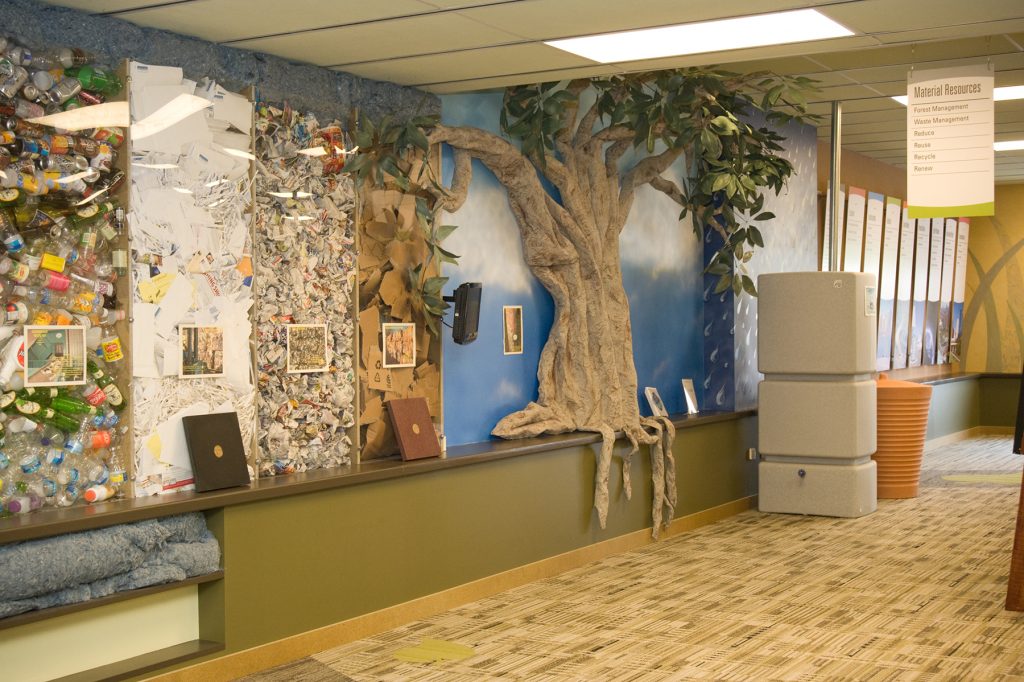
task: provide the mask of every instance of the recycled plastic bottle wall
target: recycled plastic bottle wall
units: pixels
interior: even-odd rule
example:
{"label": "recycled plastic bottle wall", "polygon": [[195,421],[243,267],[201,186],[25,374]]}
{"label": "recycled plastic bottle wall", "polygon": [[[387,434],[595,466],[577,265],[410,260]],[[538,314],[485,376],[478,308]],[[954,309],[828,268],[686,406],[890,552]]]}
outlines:
{"label": "recycled plastic bottle wall", "polygon": [[4,514],[22,514],[47,506],[64,506],[129,494],[131,412],[126,387],[131,375],[125,317],[127,260],[124,214],[123,130],[108,128],[60,131],[30,123],[27,119],[121,97],[124,79],[110,67],[96,64],[94,56],[80,49],[41,49],[0,37],[0,118],[0,220],[5,252],[0,258],[0,289],[5,309],[2,354],[0,412],[0,501]]}

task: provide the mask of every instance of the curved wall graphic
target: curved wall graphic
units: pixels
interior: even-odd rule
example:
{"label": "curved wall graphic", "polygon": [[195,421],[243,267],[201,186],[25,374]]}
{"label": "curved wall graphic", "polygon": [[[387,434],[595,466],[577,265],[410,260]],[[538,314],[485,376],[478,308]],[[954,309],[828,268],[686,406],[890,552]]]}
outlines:
{"label": "curved wall graphic", "polygon": [[965,371],[1020,373],[1024,357],[1024,272],[1024,184],[995,186],[996,215],[989,217],[972,218],[968,254],[962,348]]}

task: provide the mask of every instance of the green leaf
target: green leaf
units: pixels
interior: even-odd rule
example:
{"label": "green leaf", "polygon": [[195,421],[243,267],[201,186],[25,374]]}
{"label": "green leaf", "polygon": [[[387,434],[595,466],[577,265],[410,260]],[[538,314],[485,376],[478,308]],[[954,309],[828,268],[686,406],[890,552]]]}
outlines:
{"label": "green leaf", "polygon": [[738,296],[742,292],[743,286],[742,281],[740,277],[734,277],[731,284],[734,294]]}
{"label": "green leaf", "polygon": [[764,246],[764,241],[760,230],[752,225],[748,226],[747,236],[752,245],[763,248]]}
{"label": "green leaf", "polygon": [[742,275],[742,289],[752,296],[757,298],[757,292],[756,287],[753,281],[750,277],[746,275]]}
{"label": "green leaf", "polygon": [[714,294],[718,294],[723,292],[727,290],[732,284],[733,279],[731,275],[725,274],[720,277],[713,292]]}
{"label": "green leaf", "polygon": [[731,268],[727,264],[720,262],[715,262],[709,266],[706,270],[707,273],[713,275],[725,275],[731,272]]}
{"label": "green leaf", "polygon": [[440,225],[435,228],[435,241],[439,244],[445,240],[450,234],[456,230],[458,226],[454,225]]}
{"label": "green leaf", "polygon": [[754,220],[761,221],[773,219],[776,217],[774,213],[770,212],[764,212],[754,217]]}

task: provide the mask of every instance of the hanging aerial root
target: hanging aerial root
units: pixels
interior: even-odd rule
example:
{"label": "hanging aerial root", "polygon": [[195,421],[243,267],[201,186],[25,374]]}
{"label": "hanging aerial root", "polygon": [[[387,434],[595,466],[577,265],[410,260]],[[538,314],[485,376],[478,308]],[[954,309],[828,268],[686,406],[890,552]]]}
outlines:
{"label": "hanging aerial root", "polygon": [[598,514],[599,525],[603,530],[606,526],[609,501],[609,491],[608,493],[610,464],[616,439],[614,430],[606,424],[600,424],[597,428],[602,437],[602,447],[596,463],[594,506]]}

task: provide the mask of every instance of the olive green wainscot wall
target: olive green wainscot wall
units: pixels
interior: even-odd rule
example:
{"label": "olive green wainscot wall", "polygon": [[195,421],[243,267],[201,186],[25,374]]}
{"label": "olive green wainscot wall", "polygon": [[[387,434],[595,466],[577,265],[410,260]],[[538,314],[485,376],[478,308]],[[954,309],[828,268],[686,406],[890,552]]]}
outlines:
{"label": "olive green wainscot wall", "polygon": [[[200,637],[225,642],[226,649],[195,669],[170,674],[168,679],[228,679],[265,665],[273,665],[581,564],[589,557],[573,550],[594,549],[593,559],[649,541],[652,497],[650,461],[644,449],[632,459],[633,497],[626,501],[621,482],[621,458],[628,448],[620,440],[612,467],[607,528],[602,530],[592,514],[594,467],[599,443],[566,446],[461,466],[452,457],[435,471],[210,510],[209,524],[222,543],[224,580],[200,586]],[[756,463],[745,456],[756,440],[756,417],[748,412],[682,421],[673,449],[677,464],[678,507],[675,533],[749,508],[756,493]],[[244,650],[287,638],[292,639],[253,651]],[[428,596],[447,591],[447,597],[431,602]],[[363,623],[359,617],[376,612],[379,617]],[[563,436],[567,441],[587,439],[588,435]],[[569,558],[559,566],[559,554]]]}

